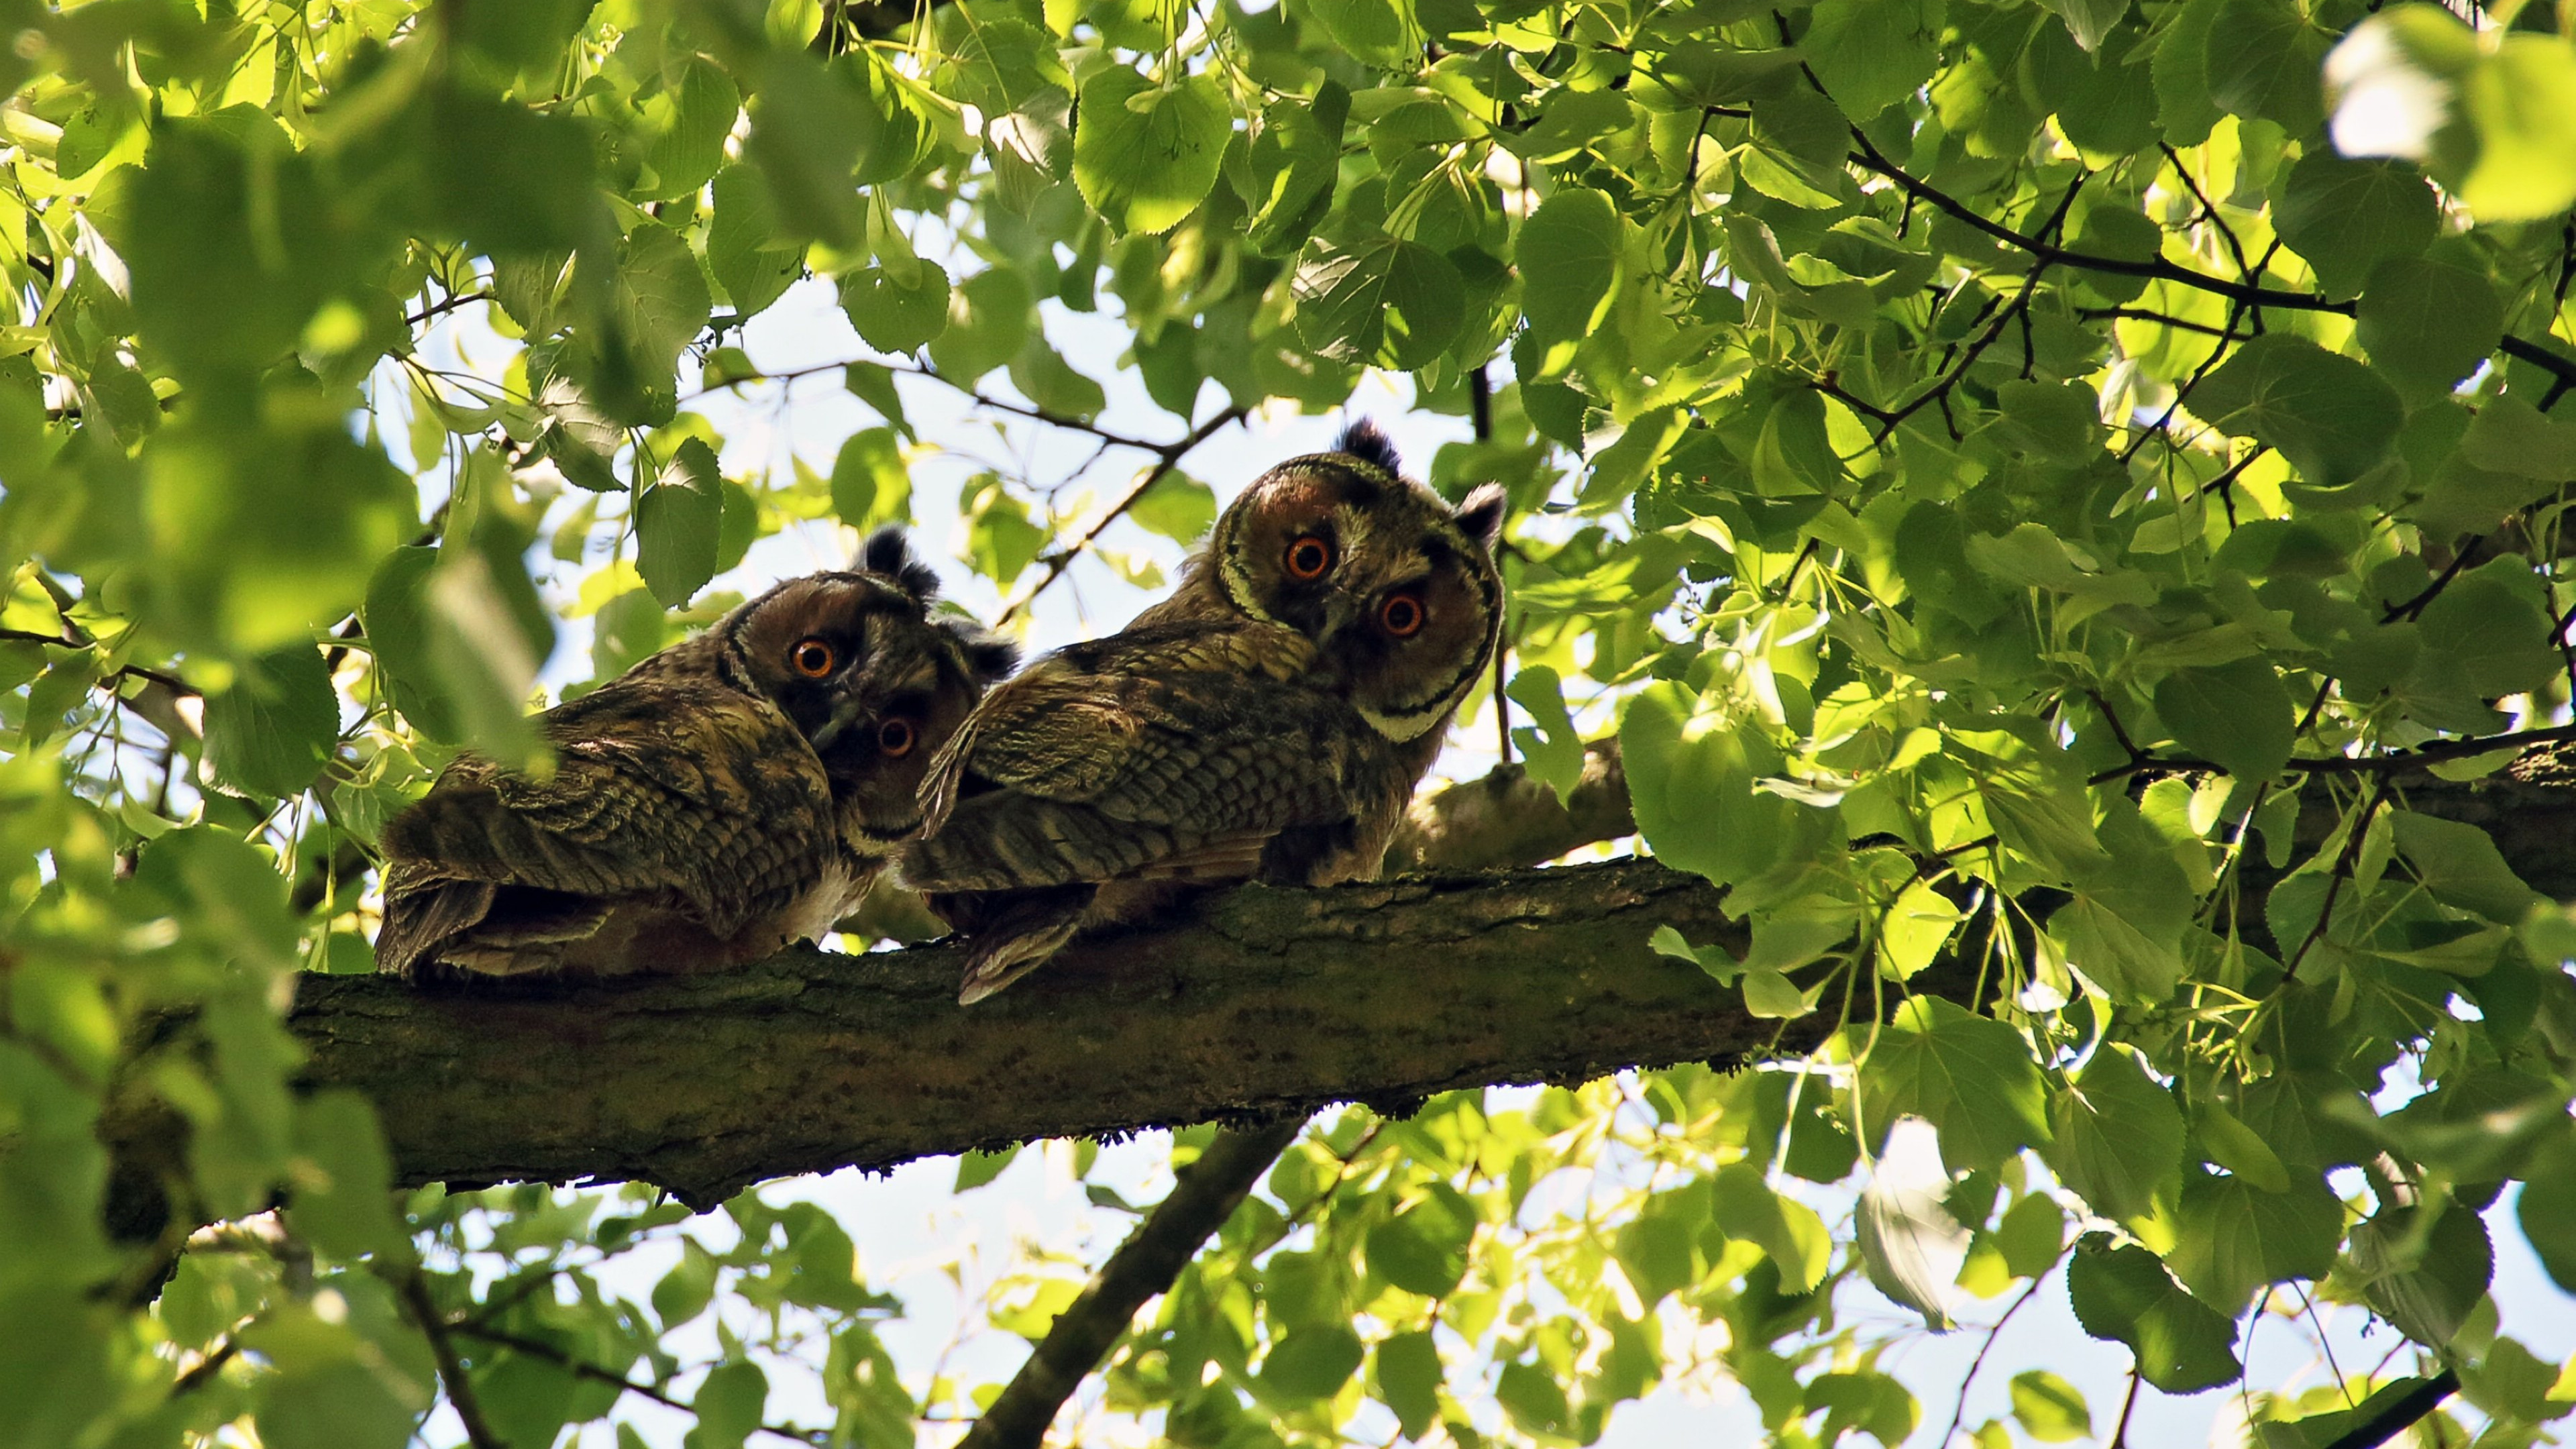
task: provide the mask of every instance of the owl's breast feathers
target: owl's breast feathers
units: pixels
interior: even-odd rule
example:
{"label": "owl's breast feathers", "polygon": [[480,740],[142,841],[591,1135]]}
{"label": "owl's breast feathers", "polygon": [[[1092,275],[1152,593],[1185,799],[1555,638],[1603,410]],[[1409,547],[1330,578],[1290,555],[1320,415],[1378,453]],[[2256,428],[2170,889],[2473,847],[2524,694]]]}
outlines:
{"label": "owl's breast feathers", "polygon": [[935,762],[925,788],[926,830],[898,856],[898,874],[916,888],[947,893],[1136,878],[1240,879],[1255,872],[1267,844],[1285,832],[1346,826],[1358,818],[1400,810],[1411,784],[1410,764],[1346,702],[1305,682],[1315,651],[1302,635],[1268,624],[1166,622],[1060,651],[993,692]]}
{"label": "owl's breast feathers", "polygon": [[815,915],[810,896],[831,875],[848,875],[823,767],[790,722],[771,703],[708,678],[630,676],[541,716],[541,729],[556,751],[553,773],[545,778],[513,772],[470,754],[448,767],[426,798],[388,824],[385,922],[376,947],[381,969],[401,971],[446,959],[492,971],[553,969],[582,941],[632,934],[635,914],[673,916],[704,933],[706,950],[737,942],[764,953],[789,918]]}

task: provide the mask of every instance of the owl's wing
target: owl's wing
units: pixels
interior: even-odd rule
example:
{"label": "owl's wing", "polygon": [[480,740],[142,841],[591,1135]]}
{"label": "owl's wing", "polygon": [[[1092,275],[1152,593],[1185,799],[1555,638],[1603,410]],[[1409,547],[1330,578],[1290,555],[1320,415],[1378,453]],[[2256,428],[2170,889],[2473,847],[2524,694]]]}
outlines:
{"label": "owl's wing", "polygon": [[389,932],[398,887],[427,899],[440,881],[525,886],[585,897],[659,896],[684,901],[719,937],[792,897],[818,874],[835,840],[828,789],[820,764],[783,716],[766,702],[707,680],[623,680],[546,714],[542,728],[555,750],[555,771],[543,780],[465,756],[443,774],[428,796],[387,826]]}
{"label": "owl's wing", "polygon": [[1391,744],[1336,696],[1299,685],[1232,674],[1104,675],[1057,669],[999,689],[978,712],[972,741],[948,764],[960,783],[945,819],[905,851],[901,873],[916,888],[976,890],[1159,874],[1212,852],[1249,863],[1269,837],[1288,828],[1348,820],[1361,802],[1402,788],[1406,773]]}

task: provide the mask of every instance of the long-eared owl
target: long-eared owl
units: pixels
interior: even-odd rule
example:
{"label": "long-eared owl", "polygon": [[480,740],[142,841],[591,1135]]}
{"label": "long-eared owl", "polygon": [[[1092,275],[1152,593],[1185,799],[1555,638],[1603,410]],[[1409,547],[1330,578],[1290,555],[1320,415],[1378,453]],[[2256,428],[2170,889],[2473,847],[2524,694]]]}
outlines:
{"label": "long-eared owl", "polygon": [[478,974],[680,972],[739,966],[830,928],[921,823],[917,792],[928,763],[1017,651],[965,620],[930,612],[937,580],[890,527],[866,540],[855,569],[791,579],[731,611],[701,634],[659,652],[588,695],[545,712],[537,722],[556,759],[543,780],[466,753],[441,773],[428,795],[389,822],[379,969],[408,975],[445,968]]}
{"label": "long-eared owl", "polygon": [[1115,635],[1051,653],[988,696],[933,762],[923,787],[924,833],[901,850],[896,873],[972,944],[960,1000],[977,1001],[1038,966],[1084,926],[1135,919],[1181,887],[1248,880],[1313,886],[1373,877],[1415,785],[1440,750],[1447,723],[1488,662],[1503,618],[1502,584],[1491,555],[1505,517],[1502,490],[1483,486],[1454,508],[1424,484],[1402,476],[1394,447],[1377,428],[1362,422],[1344,431],[1334,451],[1291,459],[1264,474],[1224,511],[1175,592]]}

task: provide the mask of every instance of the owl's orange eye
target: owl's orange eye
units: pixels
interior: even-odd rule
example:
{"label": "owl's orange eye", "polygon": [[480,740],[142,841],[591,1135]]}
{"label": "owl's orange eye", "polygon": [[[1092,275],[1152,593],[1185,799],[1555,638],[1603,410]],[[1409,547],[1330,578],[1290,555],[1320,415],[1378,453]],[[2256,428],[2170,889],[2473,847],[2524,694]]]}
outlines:
{"label": "owl's orange eye", "polygon": [[834,651],[827,643],[817,638],[807,638],[794,645],[788,656],[790,665],[797,673],[807,678],[820,679],[832,673],[836,660]]}
{"label": "owl's orange eye", "polygon": [[878,728],[878,739],[881,752],[886,758],[900,758],[911,753],[917,742],[917,733],[912,723],[900,718],[892,718],[883,722]]}
{"label": "owl's orange eye", "polygon": [[1311,535],[1298,538],[1288,546],[1283,564],[1291,576],[1301,580],[1310,580],[1320,577],[1330,569],[1334,560],[1332,546],[1324,539]]}
{"label": "owl's orange eye", "polygon": [[1380,609],[1381,624],[1389,634],[1401,638],[1411,637],[1420,631],[1427,619],[1427,612],[1423,604],[1411,595],[1395,594],[1386,598]]}

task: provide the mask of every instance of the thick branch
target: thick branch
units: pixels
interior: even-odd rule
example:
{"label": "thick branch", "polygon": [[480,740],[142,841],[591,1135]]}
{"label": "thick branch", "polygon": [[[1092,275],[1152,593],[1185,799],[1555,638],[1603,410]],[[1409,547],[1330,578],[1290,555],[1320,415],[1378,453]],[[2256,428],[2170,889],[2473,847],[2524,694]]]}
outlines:
{"label": "thick branch", "polygon": [[1355,1100],[1399,1110],[1433,1092],[1505,1081],[1580,1081],[1630,1065],[1739,1060],[1819,1040],[1824,1020],[1780,1025],[1746,1016],[1738,995],[1645,945],[1656,925],[1673,924],[1693,940],[1746,944],[1707,883],[1644,860],[1498,876],[1405,880],[1324,890],[1245,889],[1209,901],[1168,928],[1077,943],[1035,978],[971,1010],[953,1002],[963,951],[942,945],[853,957],[798,950],[738,974],[429,993],[388,977],[307,977],[291,1023],[312,1049],[311,1082],[358,1089],[378,1104],[400,1182],[606,1179],[651,1181],[704,1204],[760,1179],[1064,1136],[1101,1136],[1204,1121],[1276,1120]]}
{"label": "thick branch", "polygon": [[[1013,991],[969,1009],[953,1002],[962,952],[940,945],[852,957],[800,949],[741,973],[430,993],[387,977],[305,977],[291,1024],[311,1049],[310,1082],[358,1089],[378,1104],[400,1182],[645,1180],[707,1204],[754,1180],[1065,1136],[1099,1136],[1208,1121],[1275,1121],[1351,1100],[1398,1111],[1433,1092],[1507,1082],[1581,1081],[1628,1066],[1748,1060],[1813,1047],[1831,1024],[1822,1015],[1784,1025],[1748,1017],[1737,994],[1645,944],[1659,924],[1740,952],[1749,944],[1708,883],[1642,859],[1501,874],[1416,878],[1322,890],[1244,889],[1204,901],[1160,929],[1083,941]],[[2533,752],[2509,778],[2411,784],[2403,806],[2486,828],[2526,882],[2555,899],[2576,899],[2576,754]],[[111,1112],[105,1135],[137,1167],[177,1161],[176,1130],[136,1092]],[[1972,975],[1946,961],[1913,978],[1912,989],[1965,1000]]]}

